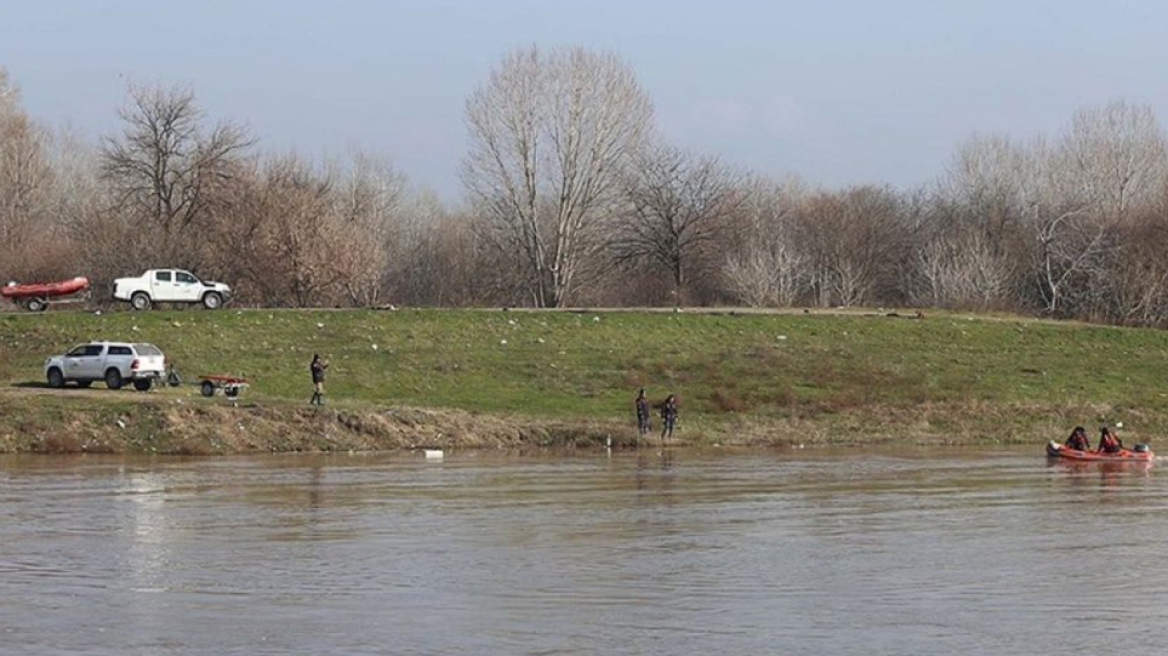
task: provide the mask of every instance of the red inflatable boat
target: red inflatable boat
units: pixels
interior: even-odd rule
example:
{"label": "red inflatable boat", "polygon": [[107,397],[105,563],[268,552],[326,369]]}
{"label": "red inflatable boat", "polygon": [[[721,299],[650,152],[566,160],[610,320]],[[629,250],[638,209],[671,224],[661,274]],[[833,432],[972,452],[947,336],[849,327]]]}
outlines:
{"label": "red inflatable boat", "polygon": [[1147,444],[1136,444],[1133,449],[1122,449],[1116,453],[1104,453],[1092,450],[1083,451],[1069,448],[1052,440],[1046,447],[1047,456],[1085,462],[1151,462],[1155,456]]}
{"label": "red inflatable boat", "polygon": [[11,282],[0,289],[0,297],[7,298],[31,311],[45,310],[50,302],[81,293],[88,288],[89,282],[87,278],[79,276],[68,280],[52,282],[30,283],[19,284]]}

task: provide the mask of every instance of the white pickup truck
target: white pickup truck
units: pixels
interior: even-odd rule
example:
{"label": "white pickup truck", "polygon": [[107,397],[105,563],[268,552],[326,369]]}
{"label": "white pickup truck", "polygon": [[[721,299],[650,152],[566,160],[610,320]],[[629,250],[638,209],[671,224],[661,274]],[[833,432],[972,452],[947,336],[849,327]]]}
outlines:
{"label": "white pickup truck", "polygon": [[152,269],[137,277],[118,278],[114,282],[113,299],[127,301],[137,310],[147,310],[155,303],[161,302],[178,303],[201,303],[208,309],[219,309],[230,296],[231,290],[227,284],[211,281],[203,281],[188,271],[179,269]]}
{"label": "white pickup truck", "polygon": [[44,367],[48,385],[53,388],[61,388],[70,380],[82,387],[88,387],[96,380],[103,380],[110,389],[120,389],[126,381],[132,381],[136,390],[145,391],[162,378],[165,371],[165,357],[157,347],[147,343],[93,342],[75,347],[66,354],[47,358]]}

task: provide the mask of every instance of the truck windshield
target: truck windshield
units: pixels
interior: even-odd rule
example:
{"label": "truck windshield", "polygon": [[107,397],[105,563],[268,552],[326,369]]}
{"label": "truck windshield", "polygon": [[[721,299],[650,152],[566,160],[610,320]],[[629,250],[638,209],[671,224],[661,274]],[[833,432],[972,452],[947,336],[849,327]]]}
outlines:
{"label": "truck windshield", "polygon": [[161,351],[158,348],[151,344],[145,343],[136,343],[134,346],[139,356],[155,356],[162,355]]}

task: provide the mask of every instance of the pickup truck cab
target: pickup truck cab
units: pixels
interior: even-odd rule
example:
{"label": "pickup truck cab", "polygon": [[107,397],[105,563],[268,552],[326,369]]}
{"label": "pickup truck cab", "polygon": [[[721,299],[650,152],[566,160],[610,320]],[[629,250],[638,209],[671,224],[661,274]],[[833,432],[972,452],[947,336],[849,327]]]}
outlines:
{"label": "pickup truck cab", "polygon": [[113,299],[127,301],[137,310],[147,310],[155,303],[161,302],[178,303],[201,303],[208,309],[219,309],[230,296],[231,290],[227,284],[211,281],[203,281],[188,271],[180,269],[150,269],[140,276],[119,278],[114,281]]}
{"label": "pickup truck cab", "polygon": [[66,354],[47,358],[44,365],[48,385],[53,388],[61,388],[70,380],[82,387],[88,387],[96,380],[103,380],[110,389],[120,389],[126,381],[132,381],[138,391],[148,391],[154,383],[162,379],[165,372],[165,357],[157,347],[148,343],[93,342],[75,347]]}

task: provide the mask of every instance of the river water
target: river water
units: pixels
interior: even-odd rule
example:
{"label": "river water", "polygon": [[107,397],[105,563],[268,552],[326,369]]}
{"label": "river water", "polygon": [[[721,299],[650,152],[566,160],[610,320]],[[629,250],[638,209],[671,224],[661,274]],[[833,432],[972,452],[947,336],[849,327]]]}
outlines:
{"label": "river water", "polygon": [[538,456],[455,453],[438,462],[411,455],[273,456],[191,460],[16,456],[0,458],[0,655],[488,654],[1164,654],[1168,611],[1168,473],[1155,466],[1120,467],[1050,465],[1037,448],[843,451],[688,451]]}

